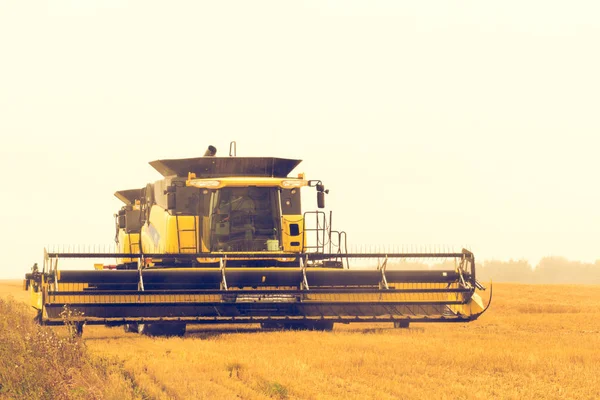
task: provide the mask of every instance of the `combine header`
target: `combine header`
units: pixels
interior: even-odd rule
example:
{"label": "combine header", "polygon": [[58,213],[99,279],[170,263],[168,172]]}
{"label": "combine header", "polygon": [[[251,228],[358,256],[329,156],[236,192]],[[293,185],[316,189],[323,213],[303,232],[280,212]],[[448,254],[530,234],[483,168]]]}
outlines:
{"label": "combine header", "polygon": [[[154,161],[150,163],[164,178],[139,189],[119,191],[114,194],[125,204],[116,216],[116,253],[45,252],[41,271],[36,267],[26,275],[25,286],[30,292],[40,323],[50,325],[74,323],[80,332],[84,324],[124,325],[126,330],[150,334],[183,335],[187,324],[259,323],[266,328],[331,330],[334,323],[367,322],[393,322],[396,327],[408,327],[410,322],[468,322],[477,318],[487,309],[478,293],[483,287],[476,281],[474,256],[470,251],[419,253],[349,253],[345,246],[345,232],[332,231],[324,211],[302,211],[300,191],[310,186],[316,189],[318,208],[324,208],[325,188],[321,181],[305,179],[304,174],[288,176],[301,160],[264,157],[236,157],[233,141],[229,157],[215,157],[216,149],[211,145],[203,157]],[[432,258],[454,260],[446,270],[394,270],[386,268],[389,261]],[[95,264],[95,269],[60,270],[58,260],[67,258],[115,258],[116,266]],[[349,265],[356,258],[373,260],[371,269],[358,269]],[[69,320],[65,320],[63,312],[69,309]]]}

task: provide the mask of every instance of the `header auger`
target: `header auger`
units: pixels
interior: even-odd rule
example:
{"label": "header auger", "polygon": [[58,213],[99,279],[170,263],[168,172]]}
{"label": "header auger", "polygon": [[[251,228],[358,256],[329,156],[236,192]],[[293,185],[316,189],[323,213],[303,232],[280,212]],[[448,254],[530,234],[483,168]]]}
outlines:
{"label": "header auger", "polygon": [[[266,328],[331,329],[334,323],[365,322],[392,322],[398,327],[408,327],[410,322],[468,322],[477,318],[487,309],[478,293],[485,289],[476,281],[474,255],[469,251],[421,253],[349,253],[345,245],[345,232],[332,231],[323,211],[302,211],[300,192],[308,187],[316,188],[318,208],[324,208],[326,189],[320,180],[306,180],[304,174],[289,176],[300,160],[265,157],[236,157],[234,148],[229,157],[215,157],[216,149],[210,146],[203,157],[149,162],[164,178],[140,188],[115,192],[124,205],[115,216],[117,253],[45,251],[43,268],[26,274],[25,287],[32,292],[32,304],[39,312],[39,322],[50,325],[65,324],[61,314],[65,307],[71,310],[70,320],[80,328],[85,324],[124,325],[126,330],[155,334],[184,334],[186,324],[259,323]],[[443,270],[393,270],[387,268],[388,260],[437,258],[455,261],[454,267]],[[60,270],[58,261],[65,258],[116,258],[116,266],[95,264],[95,269]],[[350,268],[350,261],[357,258],[373,259],[377,266],[369,269]]]}

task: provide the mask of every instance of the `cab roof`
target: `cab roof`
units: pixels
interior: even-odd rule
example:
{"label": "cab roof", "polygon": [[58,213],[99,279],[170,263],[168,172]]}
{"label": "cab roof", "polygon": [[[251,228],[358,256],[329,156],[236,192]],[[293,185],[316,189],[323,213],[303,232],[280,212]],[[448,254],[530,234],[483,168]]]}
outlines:
{"label": "cab roof", "polygon": [[283,178],[287,176],[302,160],[268,157],[200,157],[196,158],[158,160],[148,163],[153,167],[164,177],[172,176],[187,177],[190,172],[195,174],[197,178],[238,177],[244,176],[253,177],[278,177]]}
{"label": "cab roof", "polygon": [[135,200],[140,200],[142,197],[142,190],[144,189],[139,188],[141,189],[133,189],[117,191],[114,195],[125,204],[134,204]]}

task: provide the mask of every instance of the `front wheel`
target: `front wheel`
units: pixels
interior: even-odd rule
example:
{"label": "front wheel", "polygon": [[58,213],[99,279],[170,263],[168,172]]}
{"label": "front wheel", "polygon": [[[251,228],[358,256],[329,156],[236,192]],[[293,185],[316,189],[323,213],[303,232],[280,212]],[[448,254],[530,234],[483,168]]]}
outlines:
{"label": "front wheel", "polygon": [[154,323],[152,324],[138,324],[137,329],[137,333],[148,336],[177,336],[181,337],[185,335],[186,329],[186,323],[174,323],[170,324],[162,323]]}
{"label": "front wheel", "polygon": [[333,330],[334,324],[334,322],[330,321],[315,321],[313,325],[312,330],[325,331],[329,331]]}
{"label": "front wheel", "polygon": [[126,333],[138,333],[138,324],[134,323],[130,323],[132,324],[127,324],[123,325],[123,328]]}
{"label": "front wheel", "polygon": [[398,321],[394,321],[394,328],[399,328],[404,329],[409,328],[410,322],[405,320],[402,320]]}

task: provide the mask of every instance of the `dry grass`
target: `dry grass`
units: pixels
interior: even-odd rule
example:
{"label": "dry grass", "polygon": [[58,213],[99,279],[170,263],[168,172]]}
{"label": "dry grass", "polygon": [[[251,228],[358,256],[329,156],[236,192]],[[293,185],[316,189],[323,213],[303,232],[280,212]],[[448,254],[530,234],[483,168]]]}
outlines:
{"label": "dry grass", "polygon": [[[84,337],[87,349],[95,358],[111,366],[129,381],[143,397],[154,399],[211,399],[232,398],[255,399],[426,399],[599,399],[600,393],[600,286],[495,284],[493,306],[480,320],[467,324],[414,324],[407,330],[391,328],[391,324],[337,325],[333,332],[265,332],[256,327],[215,326],[211,327],[190,326],[185,338],[148,338],[122,332],[120,328],[86,327]],[[0,293],[6,287],[0,284]]]}
{"label": "dry grass", "polygon": [[3,296],[0,300],[0,399],[126,399],[141,398],[134,389],[131,380],[127,381],[118,369],[118,363],[112,363],[96,357],[90,357],[83,341],[75,336],[69,335],[67,330],[63,329],[54,330],[50,328],[40,326],[31,319],[35,314],[22,302]]}

